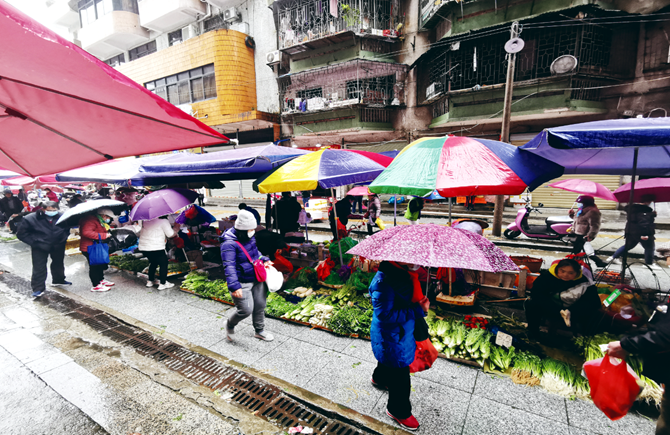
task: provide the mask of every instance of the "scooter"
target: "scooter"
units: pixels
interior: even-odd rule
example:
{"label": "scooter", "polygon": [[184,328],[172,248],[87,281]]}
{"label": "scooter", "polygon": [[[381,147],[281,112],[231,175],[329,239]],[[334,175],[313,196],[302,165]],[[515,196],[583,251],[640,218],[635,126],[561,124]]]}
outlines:
{"label": "scooter", "polygon": [[[560,240],[565,243],[569,243],[568,237],[574,220],[568,216],[553,216],[545,218],[545,225],[528,225],[528,218],[531,212],[542,213],[539,209],[532,206],[528,199],[524,208],[519,209],[514,223],[511,223],[504,232],[504,236],[509,239],[513,239],[523,234],[527,237],[545,240]],[[538,207],[544,207],[541,202]]]}

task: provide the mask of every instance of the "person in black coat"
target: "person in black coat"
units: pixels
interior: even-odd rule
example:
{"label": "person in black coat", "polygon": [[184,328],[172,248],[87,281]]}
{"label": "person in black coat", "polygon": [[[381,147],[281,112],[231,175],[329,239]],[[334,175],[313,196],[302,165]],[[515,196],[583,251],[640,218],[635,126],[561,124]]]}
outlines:
{"label": "person in black coat", "polygon": [[62,215],[58,210],[58,204],[52,201],[48,201],[43,206],[43,210],[30,214],[24,218],[22,223],[19,227],[17,235],[18,239],[31,246],[31,252],[33,268],[32,272],[31,285],[33,292],[32,297],[40,297],[46,289],[47,267],[48,258],[51,257],[51,272],[53,285],[72,285],[66,279],[64,266],[65,246],[70,232],[68,228],[59,227],[55,224]]}
{"label": "person in black coat", "polygon": [[608,355],[624,360],[630,353],[641,357],[643,361],[643,374],[660,384],[666,384],[661,403],[660,415],[657,422],[656,435],[670,435],[670,396],[668,387],[670,386],[670,316],[667,305],[659,305],[650,319],[647,329],[626,336],[619,341],[608,343]]}
{"label": "person in black coat", "polygon": [[21,214],[24,208],[23,203],[14,195],[10,189],[6,189],[4,192],[4,197],[0,201],[0,211],[2,214],[0,217],[0,222],[9,222],[11,232],[16,233],[17,228],[22,219]]}
{"label": "person in black coat", "polygon": [[272,218],[274,219],[273,228],[279,229],[281,235],[284,236],[289,232],[294,232],[299,230],[300,226],[298,222],[300,212],[303,208],[298,202],[296,198],[292,196],[290,192],[282,192],[282,199],[278,201],[272,209]]}
{"label": "person in black coat", "polygon": [[644,195],[640,204],[631,204],[625,207],[628,217],[625,230],[626,238],[625,244],[616,250],[614,254],[606,260],[609,262],[614,262],[620,265],[619,257],[625,252],[629,251],[639,244],[641,244],[645,252],[645,263],[656,270],[661,267],[654,263],[655,241],[655,218],[657,214],[649,205],[655,200],[654,195]]}
{"label": "person in black coat", "polygon": [[334,206],[335,210],[331,209],[329,212],[329,220],[332,232],[335,239],[338,239],[337,228],[335,221],[335,211],[338,219],[345,227],[348,223],[348,219],[350,214],[351,214],[352,204],[354,197],[348,194],[346,197],[337,202]]}

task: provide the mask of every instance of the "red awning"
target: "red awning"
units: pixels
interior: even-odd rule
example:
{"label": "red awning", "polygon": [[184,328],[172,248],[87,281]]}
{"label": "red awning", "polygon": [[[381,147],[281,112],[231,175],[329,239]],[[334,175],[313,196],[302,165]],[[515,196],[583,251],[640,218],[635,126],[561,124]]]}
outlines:
{"label": "red awning", "polygon": [[0,2],[0,120],[0,167],[31,176],[50,174],[88,165],[113,158],[219,144],[229,142],[227,138],[118,72],[74,44],[64,39],[4,2]]}

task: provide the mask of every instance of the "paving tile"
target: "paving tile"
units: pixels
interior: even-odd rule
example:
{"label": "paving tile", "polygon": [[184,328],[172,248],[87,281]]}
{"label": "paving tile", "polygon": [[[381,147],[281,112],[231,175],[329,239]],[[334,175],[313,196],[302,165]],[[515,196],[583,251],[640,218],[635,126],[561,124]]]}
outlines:
{"label": "paving tile", "polygon": [[612,421],[596,408],[594,404],[590,402],[581,400],[567,400],[567,410],[569,421],[571,426],[600,434],[625,435],[654,435],[656,422],[649,419],[635,412],[630,413],[621,419],[616,421]]}
{"label": "paving tile", "polygon": [[252,367],[263,371],[270,375],[277,377],[300,387],[304,388],[307,383],[329,363],[338,356],[335,352],[297,339],[290,338],[286,341],[277,347],[271,352],[252,364]]}
{"label": "paving tile", "polygon": [[341,337],[326,331],[305,327],[302,332],[295,336],[295,339],[322,347],[331,350],[341,352],[353,343],[360,339]]}
{"label": "paving tile", "polygon": [[255,331],[252,326],[239,324],[235,329],[235,342],[229,342],[225,337],[225,331],[222,330],[221,341],[207,348],[210,350],[242,364],[251,365],[263,357],[272,353],[283,343],[289,340],[290,338],[272,330],[275,339],[269,342],[258,339],[254,337]]}
{"label": "paving tile", "polygon": [[596,435],[596,432],[587,431],[570,425],[569,430],[569,435]]}
{"label": "paving tile", "polygon": [[371,413],[374,407],[382,395],[382,391],[372,386],[370,380],[376,364],[345,355],[338,355],[330,362],[307,383],[305,389],[334,401],[345,406],[367,414]]}
{"label": "paving tile", "polygon": [[21,328],[21,325],[20,325],[6,317],[1,311],[0,314],[0,332],[7,331],[14,329]]}
{"label": "paving tile", "polygon": [[[461,434],[463,429],[471,395],[427,380],[411,377],[412,391],[410,397],[413,415],[417,418],[421,426],[419,430],[421,434],[442,435]],[[386,408],[389,394],[384,392],[373,411],[371,416],[387,423],[395,425],[395,422],[386,415]]]}
{"label": "paving tile", "polygon": [[419,378],[428,380],[459,390],[472,393],[474,389],[477,376],[480,370],[453,362],[442,358],[438,358],[430,369],[416,374],[415,376]]}
{"label": "paving tile", "polygon": [[38,337],[31,333],[22,329],[14,329],[0,336],[0,345],[12,354],[41,346],[44,343]]}
{"label": "paving tile", "polygon": [[376,364],[377,361],[373,353],[370,341],[361,339],[359,339],[352,342],[346,347],[343,349],[342,353],[362,360]]}
{"label": "paving tile", "polygon": [[479,396],[494,401],[553,420],[560,423],[568,424],[565,402],[563,397],[550,393],[538,387],[530,387],[513,383],[509,377],[505,377],[479,372],[474,392],[474,395]]}
{"label": "paving tile", "polygon": [[545,435],[568,434],[568,425],[552,420],[497,402],[473,395],[468,408],[466,421],[462,433],[464,435],[516,435],[521,434]]}
{"label": "paving tile", "polygon": [[32,370],[35,374],[40,375],[60,366],[64,365],[73,361],[74,360],[64,353],[55,353],[26,363],[26,366]]}
{"label": "paving tile", "polygon": [[304,332],[304,329],[308,329],[308,326],[299,325],[285,321],[272,318],[266,317],[265,322],[265,329],[273,333],[277,332],[288,337],[295,338],[299,335]]}
{"label": "paving tile", "polygon": [[25,308],[21,306],[11,306],[1,310],[2,312],[7,318],[25,328],[36,326],[40,323],[40,318],[36,315]]}
{"label": "paving tile", "polygon": [[33,347],[19,351],[14,353],[14,356],[18,359],[23,363],[26,364],[33,361],[56,354],[61,353],[58,349],[51,345],[44,342],[38,346]]}

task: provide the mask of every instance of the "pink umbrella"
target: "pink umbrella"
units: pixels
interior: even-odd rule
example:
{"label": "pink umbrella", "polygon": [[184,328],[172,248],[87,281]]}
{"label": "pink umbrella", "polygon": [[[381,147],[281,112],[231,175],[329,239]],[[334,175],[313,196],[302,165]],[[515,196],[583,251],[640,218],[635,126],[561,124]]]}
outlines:
{"label": "pink umbrella", "polygon": [[34,178],[26,176],[22,176],[4,179],[5,180],[0,181],[0,184],[4,186],[20,186],[39,187],[45,184],[55,185],[59,185],[68,184],[65,182],[60,182],[56,180],[54,173],[50,175],[44,175]]}
{"label": "pink umbrella", "polygon": [[569,179],[550,184],[549,187],[557,188],[568,191],[595,197],[611,201],[617,201],[617,199],[611,191],[605,186],[599,183],[588,180],[578,179]]}
{"label": "pink umbrella", "polygon": [[371,195],[370,190],[369,192],[368,186],[356,186],[349,191],[348,190],[347,195],[358,196],[364,196]]}
{"label": "pink umbrella", "polygon": [[[645,179],[636,181],[633,202],[642,202],[642,197],[646,195],[654,195],[654,202],[670,202],[670,179],[664,178],[654,178],[650,179]],[[631,182],[620,187],[614,192],[614,196],[621,202],[628,203],[630,196]]]}
{"label": "pink umbrella", "polygon": [[79,47],[38,23],[5,2],[0,1],[0,40],[3,46],[0,67],[0,167],[31,176],[60,172],[100,162],[117,157],[130,156],[227,143],[227,138],[133,81]]}
{"label": "pink umbrella", "polygon": [[357,255],[373,260],[382,261],[395,261],[414,264],[429,267],[437,267],[458,268],[494,272],[509,270],[518,270],[518,266],[499,248],[482,236],[469,231],[433,224],[424,224],[392,227],[379,232],[361,242],[346,253]]}

